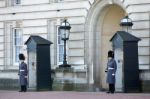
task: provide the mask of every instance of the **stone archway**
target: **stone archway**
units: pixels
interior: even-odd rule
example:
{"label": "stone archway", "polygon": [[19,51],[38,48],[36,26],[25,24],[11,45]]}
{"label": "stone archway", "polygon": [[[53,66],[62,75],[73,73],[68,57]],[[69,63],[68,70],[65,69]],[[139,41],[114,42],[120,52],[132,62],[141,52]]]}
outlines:
{"label": "stone archway", "polygon": [[106,77],[105,71],[104,73],[106,67],[107,61],[107,52],[112,49],[111,42],[109,41],[116,31],[122,30],[121,29],[120,25],[119,27],[120,21],[125,15],[125,13],[123,9],[116,5],[110,5],[107,9],[107,11],[104,16],[101,30],[101,57],[100,55],[101,59],[100,57],[101,60],[100,67],[101,65],[100,70],[100,78],[101,82],[100,82],[103,88],[106,88],[106,84],[105,81],[106,83],[105,75]]}
{"label": "stone archway", "polygon": [[112,3],[114,4],[110,4],[109,0],[101,0],[103,1],[99,1],[95,2],[95,3],[91,9],[87,18],[86,29],[86,33],[85,37],[86,37],[85,45],[88,50],[87,49],[85,50],[87,58],[85,59],[87,64],[88,64],[89,74],[88,72],[89,83],[92,84],[94,83],[95,87],[98,88],[107,88],[106,80],[106,76],[105,71],[107,60],[107,51],[111,49],[111,42],[109,42],[110,38],[113,36],[116,31],[120,30],[120,26],[119,25],[121,18],[123,18],[125,15],[126,14],[124,8],[123,10],[123,5],[118,1],[120,0],[114,0],[117,1]]}

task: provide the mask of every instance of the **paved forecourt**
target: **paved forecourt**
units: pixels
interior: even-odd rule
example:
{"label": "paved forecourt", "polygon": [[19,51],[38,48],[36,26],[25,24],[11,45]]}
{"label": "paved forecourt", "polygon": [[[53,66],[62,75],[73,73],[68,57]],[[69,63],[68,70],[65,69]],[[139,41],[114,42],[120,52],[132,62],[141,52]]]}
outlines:
{"label": "paved forecourt", "polygon": [[71,91],[65,92],[67,91],[61,91],[63,92],[59,91],[55,92],[55,91],[37,92],[25,92],[21,93],[16,91],[0,91],[0,99],[150,99],[150,93],[122,93],[108,94],[104,92],[75,92]]}

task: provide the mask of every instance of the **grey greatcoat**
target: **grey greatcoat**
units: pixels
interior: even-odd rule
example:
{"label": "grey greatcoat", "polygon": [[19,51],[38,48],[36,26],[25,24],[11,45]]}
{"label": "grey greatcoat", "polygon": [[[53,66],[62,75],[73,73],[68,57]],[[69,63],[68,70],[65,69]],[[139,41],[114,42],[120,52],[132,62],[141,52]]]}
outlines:
{"label": "grey greatcoat", "polygon": [[107,83],[110,84],[115,84],[115,75],[117,68],[116,61],[114,59],[110,59],[107,64]]}
{"label": "grey greatcoat", "polygon": [[21,64],[19,66],[19,81],[21,86],[27,85],[27,64],[23,62],[21,62]]}

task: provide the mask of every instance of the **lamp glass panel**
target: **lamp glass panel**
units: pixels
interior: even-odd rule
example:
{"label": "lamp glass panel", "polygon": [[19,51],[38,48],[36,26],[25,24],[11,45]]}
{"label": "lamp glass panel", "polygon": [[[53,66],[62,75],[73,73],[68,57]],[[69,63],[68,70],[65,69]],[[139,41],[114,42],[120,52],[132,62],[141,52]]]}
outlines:
{"label": "lamp glass panel", "polygon": [[69,39],[70,30],[66,30],[66,39]]}
{"label": "lamp glass panel", "polygon": [[65,30],[64,29],[60,29],[61,38],[64,39],[66,38]]}

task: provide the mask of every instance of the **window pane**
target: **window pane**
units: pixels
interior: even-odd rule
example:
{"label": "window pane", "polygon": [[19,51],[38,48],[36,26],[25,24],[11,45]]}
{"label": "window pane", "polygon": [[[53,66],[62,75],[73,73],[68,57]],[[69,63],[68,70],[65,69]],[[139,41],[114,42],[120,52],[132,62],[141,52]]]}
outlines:
{"label": "window pane", "polygon": [[62,40],[60,40],[60,44],[63,45],[64,45],[64,41]]}
{"label": "window pane", "polygon": [[21,46],[21,38],[17,38],[15,39],[16,43],[15,44],[19,46],[20,44]]}
{"label": "window pane", "polygon": [[59,62],[63,62],[63,54],[59,54]]}
{"label": "window pane", "polygon": [[21,3],[21,0],[15,0],[16,2],[14,3],[19,4]]}
{"label": "window pane", "polygon": [[58,30],[58,36],[61,35],[60,32],[60,30],[57,26]]}
{"label": "window pane", "polygon": [[21,35],[21,31],[19,29],[15,29],[14,32],[15,32],[14,35],[14,39],[15,45],[21,45],[22,40]]}
{"label": "window pane", "polygon": [[65,0],[54,0],[55,3],[56,1],[56,3],[64,1]]}
{"label": "window pane", "polygon": [[58,44],[61,44],[61,38],[62,37],[58,36]]}
{"label": "window pane", "polygon": [[22,45],[22,34],[21,29],[14,29],[14,38],[13,36],[14,40],[14,61],[15,63],[19,62],[19,58],[18,57],[19,53],[21,53]]}
{"label": "window pane", "polygon": [[59,48],[59,54],[63,54],[64,50],[63,45],[60,45]]}
{"label": "window pane", "polygon": [[59,62],[63,62],[63,58],[64,50],[64,45],[59,45]]}
{"label": "window pane", "polygon": [[58,36],[58,44],[63,44],[64,42],[65,41],[61,40],[61,36]]}
{"label": "window pane", "polygon": [[16,45],[15,54],[15,62],[19,62],[19,60],[18,56],[21,50],[21,47],[17,47]]}

